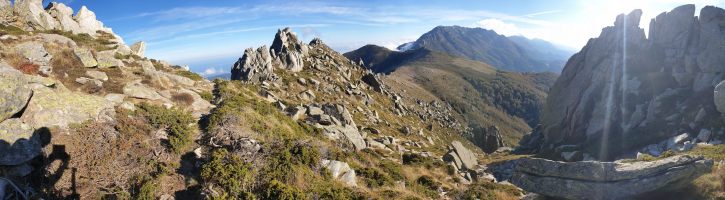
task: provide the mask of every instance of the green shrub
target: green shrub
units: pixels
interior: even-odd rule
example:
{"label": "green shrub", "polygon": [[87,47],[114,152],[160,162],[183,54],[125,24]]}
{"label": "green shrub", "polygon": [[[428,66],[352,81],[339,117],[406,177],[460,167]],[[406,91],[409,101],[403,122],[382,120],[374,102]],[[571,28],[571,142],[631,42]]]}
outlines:
{"label": "green shrub", "polygon": [[423,166],[429,169],[437,167],[442,167],[446,164],[438,160],[433,159],[429,157],[425,157],[418,154],[410,153],[404,153],[402,156],[402,160],[404,165],[421,166]]}
{"label": "green shrub", "polygon": [[169,135],[168,136],[170,146],[173,152],[177,153],[181,153],[186,150],[189,145],[193,142],[193,137],[195,133],[195,127],[190,125],[196,123],[190,112],[174,108],[170,109],[167,109],[163,107],[145,103],[142,103],[138,111],[141,115],[146,117],[152,126],[158,129],[162,128],[166,130]]}
{"label": "green shrub", "polygon": [[498,184],[490,182],[479,182],[470,185],[467,190],[463,191],[455,191],[450,194],[455,199],[499,199],[503,195],[510,197],[517,197],[523,194],[514,186],[510,185]]}
{"label": "green shrub", "polygon": [[210,102],[213,100],[214,96],[212,92],[207,91],[203,91],[198,94],[201,96],[202,100],[203,99]]}
{"label": "green shrub", "polygon": [[264,189],[263,194],[263,199],[286,200],[290,200],[307,199],[304,193],[299,189],[288,185],[276,180],[272,180]]}
{"label": "green shrub", "polygon": [[312,192],[317,197],[312,199],[329,200],[339,200],[337,199],[346,200],[359,200],[368,199],[364,193],[355,190],[344,186],[331,180],[324,180],[316,182]]}
{"label": "green shrub", "polygon": [[384,186],[390,186],[394,184],[393,179],[388,175],[377,169],[371,168],[361,168],[363,169],[358,169],[356,170],[357,174],[358,175],[363,178],[367,185],[372,188]]}
{"label": "green shrub", "polygon": [[153,200],[157,199],[155,194],[158,188],[158,184],[155,181],[151,180],[144,183],[143,183],[139,189],[139,193],[137,195],[134,199],[139,200]]}
{"label": "green shrub", "polygon": [[10,25],[5,26],[7,25],[0,24],[0,35],[26,35],[27,33],[27,32],[17,27]]}
{"label": "green shrub", "polygon": [[177,75],[189,78],[195,81],[199,81],[204,80],[204,77],[196,73],[189,71],[185,71],[181,70],[183,71],[177,71],[176,74]]}
{"label": "green shrub", "polygon": [[292,140],[284,140],[286,141],[279,142],[264,149],[269,149],[273,151],[267,161],[267,166],[265,173],[267,180],[288,180],[293,173],[298,173],[299,168],[304,167],[316,167],[321,159],[320,153],[318,149],[310,144],[298,143]]}
{"label": "green shrub", "polygon": [[222,188],[227,192],[222,196],[239,196],[248,192],[246,189],[252,177],[252,173],[251,166],[243,161],[242,159],[237,156],[229,154],[226,149],[218,149],[213,151],[210,160],[202,166],[201,173],[202,180],[207,184],[212,184]]}
{"label": "green shrub", "polygon": [[420,177],[419,177],[416,182],[421,185],[431,190],[438,190],[441,186],[442,185],[433,178],[433,177],[425,175],[424,175]]}
{"label": "green shrub", "polygon": [[402,170],[402,166],[399,164],[388,160],[384,160],[380,162],[379,167],[390,176],[393,180],[400,181],[405,180],[405,175],[404,177]]}

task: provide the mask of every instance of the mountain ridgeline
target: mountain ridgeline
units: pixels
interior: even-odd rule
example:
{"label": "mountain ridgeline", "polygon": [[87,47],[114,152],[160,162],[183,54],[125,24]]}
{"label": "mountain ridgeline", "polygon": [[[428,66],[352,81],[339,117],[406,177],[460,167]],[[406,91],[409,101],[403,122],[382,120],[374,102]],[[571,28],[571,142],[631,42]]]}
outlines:
{"label": "mountain ridgeline", "polygon": [[552,72],[559,73],[567,59],[573,52],[539,39],[530,39],[520,36],[514,36],[508,37],[498,34],[494,31],[480,28],[472,28],[457,26],[438,26],[423,35],[414,42],[399,46],[398,49],[402,51],[420,48],[428,48],[428,49],[483,62],[502,70],[510,71],[529,72]]}

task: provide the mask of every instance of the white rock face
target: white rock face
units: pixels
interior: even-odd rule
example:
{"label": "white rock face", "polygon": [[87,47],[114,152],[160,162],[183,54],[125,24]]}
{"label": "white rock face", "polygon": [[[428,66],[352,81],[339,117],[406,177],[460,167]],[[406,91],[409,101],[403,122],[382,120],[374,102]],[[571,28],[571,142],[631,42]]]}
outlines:
{"label": "white rock face", "polygon": [[322,160],[321,165],[326,169],[330,171],[332,175],[332,177],[343,182],[348,186],[357,186],[356,179],[356,174],[354,170],[350,168],[348,164],[344,162],[333,160]]}
{"label": "white rock face", "polygon": [[59,22],[59,29],[65,31],[69,31],[75,34],[80,30],[80,26],[72,17],[73,13],[73,9],[61,3],[52,2],[49,6],[47,12]]}
{"label": "white rock face", "polygon": [[29,24],[32,29],[37,30],[48,30],[57,28],[58,24],[51,15],[46,12],[43,8],[42,4],[42,0],[16,0],[14,6],[14,11],[16,15]]}
{"label": "white rock face", "polygon": [[78,32],[81,33],[86,33],[91,35],[95,35],[97,31],[102,30],[100,31],[112,32],[104,27],[102,22],[98,21],[94,12],[90,11],[86,6],[82,6],[78,13],[74,16],[74,20],[78,22],[80,28]]}
{"label": "white rock face", "polygon": [[141,41],[139,41],[130,46],[131,53],[135,54],[136,55],[142,57],[146,57],[144,56],[146,47],[145,45],[145,42]]}
{"label": "white rock face", "polygon": [[84,67],[88,67],[88,68],[97,66],[98,64],[97,60],[93,57],[93,55],[90,50],[83,48],[74,48],[73,50],[74,54],[81,62],[84,66]]}

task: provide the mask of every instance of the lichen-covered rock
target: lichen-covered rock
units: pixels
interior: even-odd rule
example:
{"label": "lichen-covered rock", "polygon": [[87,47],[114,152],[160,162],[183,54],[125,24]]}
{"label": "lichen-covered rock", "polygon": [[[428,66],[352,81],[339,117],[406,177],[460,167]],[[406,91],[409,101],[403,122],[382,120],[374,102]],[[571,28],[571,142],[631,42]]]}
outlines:
{"label": "lichen-covered rock", "polygon": [[106,50],[108,51],[103,51],[96,53],[97,57],[98,67],[101,68],[119,67],[123,67],[125,66],[123,62],[122,61],[115,58],[116,51],[110,50]]}
{"label": "lichen-covered rock", "polygon": [[38,42],[25,42],[15,46],[15,51],[23,56],[33,63],[40,65],[48,65],[53,56],[46,50],[42,43]]}
{"label": "lichen-covered rock", "polygon": [[93,55],[90,50],[83,48],[74,48],[73,51],[75,56],[80,60],[84,67],[88,67],[89,68],[98,66],[98,62],[97,61],[93,56]]}
{"label": "lichen-covered rock", "polygon": [[334,160],[322,160],[321,164],[323,168],[329,170],[333,178],[339,180],[348,186],[352,187],[357,186],[357,182],[356,175],[355,171],[345,162],[338,161]]}
{"label": "lichen-covered rock", "polygon": [[168,72],[160,71],[156,70],[151,62],[146,60],[140,62],[143,70],[144,75],[148,77],[151,83],[157,86],[164,88],[172,88],[176,86],[190,87],[194,86],[196,82],[192,79],[174,74],[166,73]]}
{"label": "lichen-covered rock", "polygon": [[40,138],[40,135],[34,134],[34,130],[32,126],[22,122],[20,119],[14,118],[0,122],[0,165],[18,165],[28,161],[41,153],[42,149]]}
{"label": "lichen-covered rock", "polygon": [[706,160],[701,157],[693,157],[686,154],[648,162],[635,162],[631,163],[586,161],[580,162],[560,162],[536,158],[525,158],[517,161],[512,183],[526,191],[552,197],[568,199],[624,199],[665,188],[678,188],[702,175],[710,172],[713,164],[713,160]]}
{"label": "lichen-covered rock", "polygon": [[134,54],[135,55],[142,57],[145,57],[145,51],[146,47],[145,42],[141,41],[139,41],[130,46],[130,52]]}
{"label": "lichen-covered rock", "polygon": [[113,103],[99,96],[89,95],[79,92],[70,91],[60,88],[51,88],[43,87],[34,89],[33,95],[27,106],[21,118],[25,122],[36,128],[57,126],[61,128],[67,128],[69,124],[80,123],[90,120],[101,121],[112,121],[115,114],[113,107]]}
{"label": "lichen-covered rock", "polygon": [[108,79],[108,77],[106,73],[101,71],[91,70],[89,70],[85,72],[86,76],[90,77],[90,78],[102,81],[107,81]]}
{"label": "lichen-covered rock", "polygon": [[163,99],[163,97],[155,90],[143,84],[139,81],[135,81],[127,84],[123,89],[124,94],[130,97],[135,98],[141,99],[158,100]]}
{"label": "lichen-covered rock", "polygon": [[[343,141],[350,143],[355,150],[360,150],[366,148],[367,146],[366,142],[357,128],[357,126],[353,120],[352,116],[344,106],[337,104],[324,104],[321,109],[324,114],[314,116],[318,122],[317,126],[323,129],[323,133],[329,138],[337,140],[344,139]],[[311,107],[310,112],[316,112]],[[329,123],[325,123],[326,119],[330,120]]]}
{"label": "lichen-covered rock", "polygon": [[7,119],[21,111],[26,106],[32,95],[32,90],[26,86],[29,80],[20,72],[0,62],[0,122]]}

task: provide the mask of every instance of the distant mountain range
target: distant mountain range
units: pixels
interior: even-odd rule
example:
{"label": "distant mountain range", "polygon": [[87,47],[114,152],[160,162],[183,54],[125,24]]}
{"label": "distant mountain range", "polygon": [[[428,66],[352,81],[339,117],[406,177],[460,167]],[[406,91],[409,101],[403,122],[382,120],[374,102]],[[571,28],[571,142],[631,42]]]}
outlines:
{"label": "distant mountain range", "polygon": [[499,69],[508,71],[531,72],[542,72],[546,71],[551,72],[560,73],[567,59],[572,55],[574,51],[563,48],[546,41],[538,39],[530,39],[520,36],[514,36],[508,37],[498,34],[494,31],[481,28],[472,28],[457,26],[438,26],[423,35],[414,42],[404,44],[398,47],[398,50],[405,51],[424,47],[428,49],[483,62],[491,65]]}

